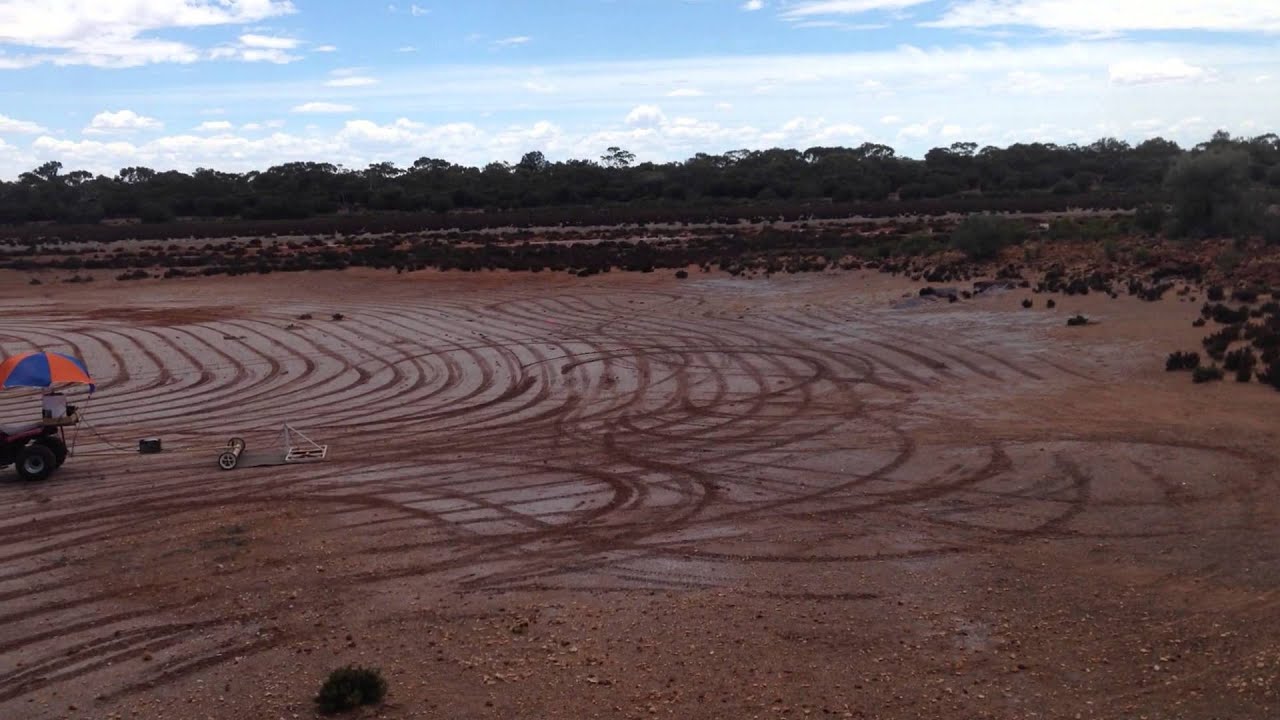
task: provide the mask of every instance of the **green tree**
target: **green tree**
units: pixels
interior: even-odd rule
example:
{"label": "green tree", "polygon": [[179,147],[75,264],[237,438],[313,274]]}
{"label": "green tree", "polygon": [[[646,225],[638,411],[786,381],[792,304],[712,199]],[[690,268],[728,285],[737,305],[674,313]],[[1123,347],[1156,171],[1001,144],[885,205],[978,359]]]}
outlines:
{"label": "green tree", "polygon": [[[1246,152],[1232,148],[1206,151],[1185,156],[1174,163],[1167,176],[1165,183],[1173,208],[1173,231],[1176,235],[1201,237],[1218,236],[1231,236],[1250,231],[1257,225],[1261,210],[1249,196],[1249,157]],[[1215,136],[1214,145],[1225,142],[1219,136]]]}
{"label": "green tree", "polygon": [[601,164],[608,168],[615,169],[624,169],[629,167],[634,163],[636,156],[632,153],[616,146],[612,146],[606,149],[606,154],[601,157]]}

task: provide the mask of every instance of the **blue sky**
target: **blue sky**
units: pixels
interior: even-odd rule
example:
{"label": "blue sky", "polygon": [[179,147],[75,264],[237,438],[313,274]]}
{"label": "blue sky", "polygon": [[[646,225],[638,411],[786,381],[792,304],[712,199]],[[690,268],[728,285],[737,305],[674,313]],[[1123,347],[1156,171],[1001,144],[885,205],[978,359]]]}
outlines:
{"label": "blue sky", "polygon": [[10,178],[48,159],[106,174],[128,164],[188,170],[203,167],[242,171],[294,160],[328,161],[356,168],[387,159],[403,166],[424,155],[472,164],[514,160],[535,149],[554,159],[598,157],[610,144],[629,148],[643,160],[680,160],[698,152],[883,142],[913,156],[960,140],[1001,145],[1019,141],[1088,142],[1107,135],[1137,141],[1158,135],[1185,143],[1200,141],[1219,128],[1251,136],[1280,128],[1280,2],[1256,0],[479,0],[388,4],[346,0],[0,0],[0,177]]}

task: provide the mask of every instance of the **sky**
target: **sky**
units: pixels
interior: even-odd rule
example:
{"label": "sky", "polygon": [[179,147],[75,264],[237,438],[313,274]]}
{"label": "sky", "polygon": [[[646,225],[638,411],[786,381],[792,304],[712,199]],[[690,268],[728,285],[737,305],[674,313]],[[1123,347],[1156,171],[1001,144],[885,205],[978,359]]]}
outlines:
{"label": "sky", "polygon": [[293,161],[329,162],[353,169],[388,160],[403,167],[424,156],[479,166],[540,150],[550,159],[598,159],[610,145],[629,149],[642,161],[682,160],[700,152],[885,143],[912,157],[962,140],[994,145],[1033,141],[1086,144],[1104,136],[1136,142],[1159,135],[1191,146],[1220,129],[1248,137],[1280,130],[1280,0],[420,0],[416,3],[357,0],[0,0],[0,178],[10,179],[49,160],[111,176],[121,167],[247,171]]}

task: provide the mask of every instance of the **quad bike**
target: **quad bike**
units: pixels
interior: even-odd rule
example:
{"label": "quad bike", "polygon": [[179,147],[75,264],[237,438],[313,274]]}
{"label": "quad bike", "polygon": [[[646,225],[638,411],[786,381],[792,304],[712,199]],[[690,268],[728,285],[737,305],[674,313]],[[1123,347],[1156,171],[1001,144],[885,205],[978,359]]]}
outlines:
{"label": "quad bike", "polygon": [[64,463],[69,453],[61,425],[42,423],[33,425],[0,427],[0,468],[15,465],[19,478],[28,481],[39,481],[47,478]]}

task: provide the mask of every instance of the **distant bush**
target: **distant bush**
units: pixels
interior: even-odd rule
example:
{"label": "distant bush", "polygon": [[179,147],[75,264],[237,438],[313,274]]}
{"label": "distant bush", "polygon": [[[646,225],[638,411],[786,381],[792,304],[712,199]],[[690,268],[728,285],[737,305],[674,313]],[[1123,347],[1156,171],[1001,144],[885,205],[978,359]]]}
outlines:
{"label": "distant bush", "polygon": [[[1273,246],[1280,245],[1280,216],[1269,214],[1264,217],[1262,224],[1262,236],[1264,243],[1268,246]],[[1280,172],[1280,165],[1272,169]]]}
{"label": "distant bush", "polygon": [[1214,320],[1217,324],[1228,325],[1237,324],[1245,322],[1249,319],[1249,309],[1244,307],[1234,310],[1221,304],[1211,306],[1207,306],[1208,313],[1207,316]]}
{"label": "distant bush", "polygon": [[1260,292],[1255,288],[1237,288],[1232,293],[1232,299],[1239,302],[1250,304],[1258,302]]}
{"label": "distant bush", "polygon": [[348,711],[364,705],[374,705],[380,703],[386,695],[387,685],[378,669],[349,666],[333,671],[322,686],[315,700],[319,712],[323,714],[332,714]]}
{"label": "distant bush", "polygon": [[1237,270],[1244,259],[1244,255],[1240,251],[1233,249],[1228,249],[1219,254],[1215,259],[1215,263],[1218,269],[1224,274],[1229,275]]}
{"label": "distant bush", "polygon": [[1194,383],[1201,384],[1210,382],[1221,381],[1224,376],[1223,372],[1217,365],[1206,367],[1198,367],[1193,372],[1192,378]]}
{"label": "distant bush", "polygon": [[1224,370],[1228,372],[1235,372],[1238,382],[1247,382],[1251,380],[1257,360],[1252,348],[1242,348],[1226,354],[1223,365]]}
{"label": "distant bush", "polygon": [[1089,321],[1087,317],[1079,314],[1067,320],[1067,326],[1070,327],[1084,326],[1089,324]]}
{"label": "distant bush", "polygon": [[1174,352],[1169,355],[1166,364],[1166,371],[1172,372],[1193,370],[1199,367],[1200,361],[1199,354],[1194,352]]}
{"label": "distant bush", "polygon": [[1270,361],[1268,369],[1264,372],[1258,374],[1258,379],[1262,382],[1269,385],[1275,389],[1280,390],[1280,359],[1274,359]]}
{"label": "distant bush", "polygon": [[1167,209],[1163,204],[1149,203],[1139,207],[1135,214],[1135,225],[1143,232],[1148,235],[1157,235],[1163,230],[1167,217]]}
{"label": "distant bush", "polygon": [[995,258],[1004,248],[1021,243],[1025,238],[1026,233],[1023,225],[1015,221],[986,215],[971,215],[956,228],[951,237],[952,246],[972,261],[983,261]]}
{"label": "distant bush", "polygon": [[155,224],[172,222],[176,217],[174,212],[167,205],[156,202],[144,202],[139,209],[139,219],[144,223]]}
{"label": "distant bush", "polygon": [[1174,163],[1167,175],[1165,185],[1173,201],[1174,213],[1172,228],[1175,235],[1199,237],[1234,237],[1248,232],[1259,220],[1257,209],[1246,196],[1249,179],[1250,156],[1242,150],[1210,150],[1208,152],[1185,155]]}
{"label": "distant bush", "polygon": [[1224,288],[1220,286],[1211,286],[1207,292],[1207,297],[1210,302],[1222,302],[1226,297]]}
{"label": "distant bush", "polygon": [[1203,339],[1203,345],[1210,356],[1216,359],[1222,359],[1232,343],[1241,339],[1242,325],[1231,325],[1216,333],[1210,335]]}

